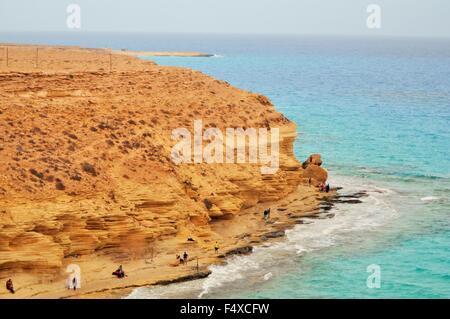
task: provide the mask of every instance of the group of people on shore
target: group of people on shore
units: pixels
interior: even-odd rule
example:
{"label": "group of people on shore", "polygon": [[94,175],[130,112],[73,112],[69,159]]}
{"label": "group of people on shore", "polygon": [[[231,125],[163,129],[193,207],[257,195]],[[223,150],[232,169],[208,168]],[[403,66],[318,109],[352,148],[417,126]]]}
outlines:
{"label": "group of people on shore", "polygon": [[[182,256],[176,254],[176,258],[180,265],[183,264],[187,264],[189,256],[185,250]],[[115,276],[120,279],[126,277],[124,270],[122,265],[118,265],[120,266],[111,274]],[[8,279],[6,282],[6,288],[10,293],[14,294],[15,292],[13,284],[12,279]],[[71,282],[67,286],[75,291],[78,285],[77,280],[74,276]],[[268,221],[270,217],[270,208],[264,210],[263,215],[263,220]],[[217,240],[214,245],[214,250],[217,255],[220,247]],[[321,190],[328,192],[329,190],[329,184],[325,185],[321,185]],[[190,237],[189,236],[188,241],[196,241]]]}
{"label": "group of people on shore", "polygon": [[185,253],[181,256],[180,255],[176,255],[176,258],[179,262],[179,264],[187,264],[188,260],[188,256],[187,252],[183,252]]}
{"label": "group of people on shore", "polygon": [[[120,279],[126,277],[126,275],[121,264],[111,275],[115,276]],[[186,251],[185,251],[182,256],[178,255],[176,257],[180,264],[187,264],[188,260],[188,255]],[[78,285],[76,277],[74,277],[71,281],[67,283],[67,288],[70,289],[77,290],[75,289],[79,286]],[[14,294],[15,292],[13,284],[12,279],[8,279],[6,282],[6,288],[10,293]],[[217,241],[216,241],[214,245],[214,249],[216,253],[219,251],[219,245]]]}
{"label": "group of people on shore", "polygon": [[[188,260],[188,256],[189,257],[186,251],[182,254],[184,255],[176,255],[176,259],[179,263],[181,265],[187,264]],[[218,241],[216,241],[214,245],[214,250],[217,255],[218,252],[220,247]],[[189,236],[188,241],[194,241],[191,236],[190,238]]]}

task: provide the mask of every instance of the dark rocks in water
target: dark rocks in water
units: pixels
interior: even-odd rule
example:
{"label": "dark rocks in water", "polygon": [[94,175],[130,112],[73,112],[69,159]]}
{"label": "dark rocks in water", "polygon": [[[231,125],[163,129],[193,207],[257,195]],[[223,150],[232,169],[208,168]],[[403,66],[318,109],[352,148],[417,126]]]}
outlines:
{"label": "dark rocks in water", "polygon": [[361,203],[363,202],[357,198],[366,197],[369,195],[364,191],[360,191],[352,194],[339,195],[338,193],[337,195],[330,198],[323,199],[321,208],[324,210],[329,210],[333,205],[337,203],[350,204],[356,204]]}
{"label": "dark rocks in water", "polygon": [[211,272],[209,269],[208,271],[204,271],[193,274],[188,275],[170,280],[164,280],[158,281],[153,285],[168,285],[170,284],[184,282],[193,280],[198,279],[200,279],[208,277],[211,273]]}
{"label": "dark rocks in water", "polygon": [[358,199],[352,199],[348,200],[343,200],[342,203],[353,204],[363,203],[362,202],[362,201]]}
{"label": "dark rocks in water", "polygon": [[283,230],[279,230],[281,231],[275,231],[267,233],[261,236],[261,240],[265,241],[271,238],[276,238],[283,237],[285,235],[285,231]]}
{"label": "dark rocks in water", "polygon": [[351,204],[355,204],[362,203],[362,201],[358,199],[350,199],[344,200],[340,199],[336,199],[331,202],[336,203],[340,203]]}
{"label": "dark rocks in water", "polygon": [[342,203],[353,204],[360,203],[362,202],[356,199],[357,198],[367,196],[365,192],[358,192],[353,194],[347,195],[341,195],[337,194],[334,196],[322,199],[320,204],[319,207],[322,213],[330,211],[334,206],[334,205],[338,203]]}
{"label": "dark rocks in water", "polygon": [[332,210],[330,209],[333,208],[334,205],[330,204],[324,204],[326,205],[321,205],[319,206],[321,210],[326,211]]}
{"label": "dark rocks in water", "polygon": [[304,216],[303,218],[310,219],[328,219],[333,217],[336,215],[333,213],[325,213],[324,212],[317,214],[308,216]]}
{"label": "dark rocks in water", "polygon": [[363,191],[359,191],[361,192],[354,193],[353,196],[354,197],[358,198],[361,197],[366,197],[368,196],[367,192]]}
{"label": "dark rocks in water", "polygon": [[357,198],[366,197],[369,195],[366,192],[362,191],[361,192],[357,192],[352,194],[344,195],[338,195],[335,197],[339,199],[342,198]]}
{"label": "dark rocks in water", "polygon": [[329,199],[331,200],[329,201],[343,198],[356,198],[352,195],[354,194],[351,194],[347,195],[336,195],[333,199]]}
{"label": "dark rocks in water", "polygon": [[227,252],[224,254],[217,256],[220,258],[224,258],[233,255],[246,255],[251,253],[253,249],[253,247],[251,246],[242,246],[244,247],[239,247],[231,250]]}
{"label": "dark rocks in water", "polygon": [[334,204],[336,203],[340,203],[343,201],[341,199],[337,198],[333,199],[331,199],[327,202]]}
{"label": "dark rocks in water", "polygon": [[303,219],[298,219],[294,222],[297,224],[306,224],[304,225],[308,224],[310,224],[313,222],[309,222]]}
{"label": "dark rocks in water", "polygon": [[303,218],[312,219],[320,219],[320,215],[318,214],[314,214],[316,215],[311,215],[303,217]]}

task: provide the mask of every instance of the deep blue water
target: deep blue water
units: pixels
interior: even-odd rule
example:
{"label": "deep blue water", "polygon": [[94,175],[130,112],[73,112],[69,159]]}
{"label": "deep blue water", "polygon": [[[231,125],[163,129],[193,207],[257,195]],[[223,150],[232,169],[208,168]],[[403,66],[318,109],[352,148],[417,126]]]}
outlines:
{"label": "deep blue water", "polygon": [[[334,218],[301,225],[289,232],[285,242],[257,249],[251,256],[231,258],[226,266],[213,267],[213,274],[205,280],[161,288],[135,290],[131,297],[196,297],[319,298],[406,298],[450,298],[450,39],[424,39],[336,37],[248,36],[117,34],[0,34],[0,41],[64,44],[74,44],[91,47],[107,47],[159,51],[197,51],[216,54],[213,58],[184,58],[164,57],[152,59],[161,64],[190,67],[229,82],[234,86],[268,95],[279,111],[298,124],[299,136],[294,147],[297,157],[302,160],[310,153],[320,152],[331,175],[331,184],[343,186],[343,193],[366,189],[369,194],[362,204],[352,205],[346,204],[336,205]],[[367,266],[377,264],[381,271],[381,288],[368,288],[366,282],[368,275]]]}

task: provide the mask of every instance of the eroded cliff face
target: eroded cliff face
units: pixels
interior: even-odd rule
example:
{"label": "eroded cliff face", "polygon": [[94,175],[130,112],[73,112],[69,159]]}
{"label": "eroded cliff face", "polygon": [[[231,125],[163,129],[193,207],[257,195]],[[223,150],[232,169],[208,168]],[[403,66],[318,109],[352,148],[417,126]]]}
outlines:
{"label": "eroded cliff face", "polygon": [[[205,238],[212,235],[208,224],[214,219],[231,218],[238,212],[259,202],[276,201],[293,191],[299,183],[319,183],[326,178],[326,172],[316,162],[302,166],[293,155],[293,142],[296,136],[296,126],[276,110],[267,98],[235,88],[226,83],[188,69],[163,67],[126,56],[114,56],[114,71],[93,70],[92,61],[105,59],[95,51],[84,51],[81,57],[71,50],[48,49],[48,61],[43,53],[40,65],[46,72],[28,68],[17,58],[17,67],[22,73],[6,70],[0,73],[0,273],[22,271],[42,272],[58,271],[68,256],[93,254],[146,256],[152,242],[181,232]],[[172,130],[181,127],[191,129],[195,119],[202,119],[204,128],[215,127],[223,131],[227,128],[248,127],[280,128],[280,168],[276,174],[262,175],[258,164],[175,164],[171,159],[171,149],[176,142],[171,137]],[[56,58],[65,53],[77,62],[64,67],[64,56],[57,62]]]}

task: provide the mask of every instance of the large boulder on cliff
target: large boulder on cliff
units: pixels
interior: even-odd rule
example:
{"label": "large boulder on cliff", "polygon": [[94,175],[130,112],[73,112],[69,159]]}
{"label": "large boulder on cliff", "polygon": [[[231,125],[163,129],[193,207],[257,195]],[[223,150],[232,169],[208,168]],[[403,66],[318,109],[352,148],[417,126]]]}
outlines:
{"label": "large boulder on cliff", "polygon": [[319,154],[313,154],[309,156],[307,160],[303,162],[302,166],[305,170],[306,169],[308,165],[312,164],[313,165],[321,166],[322,164],[321,155]]}
{"label": "large boulder on cliff", "polygon": [[317,186],[327,181],[328,175],[328,171],[321,167],[322,163],[320,154],[311,154],[308,158],[302,165],[303,169],[303,178],[308,180],[311,185]]}

